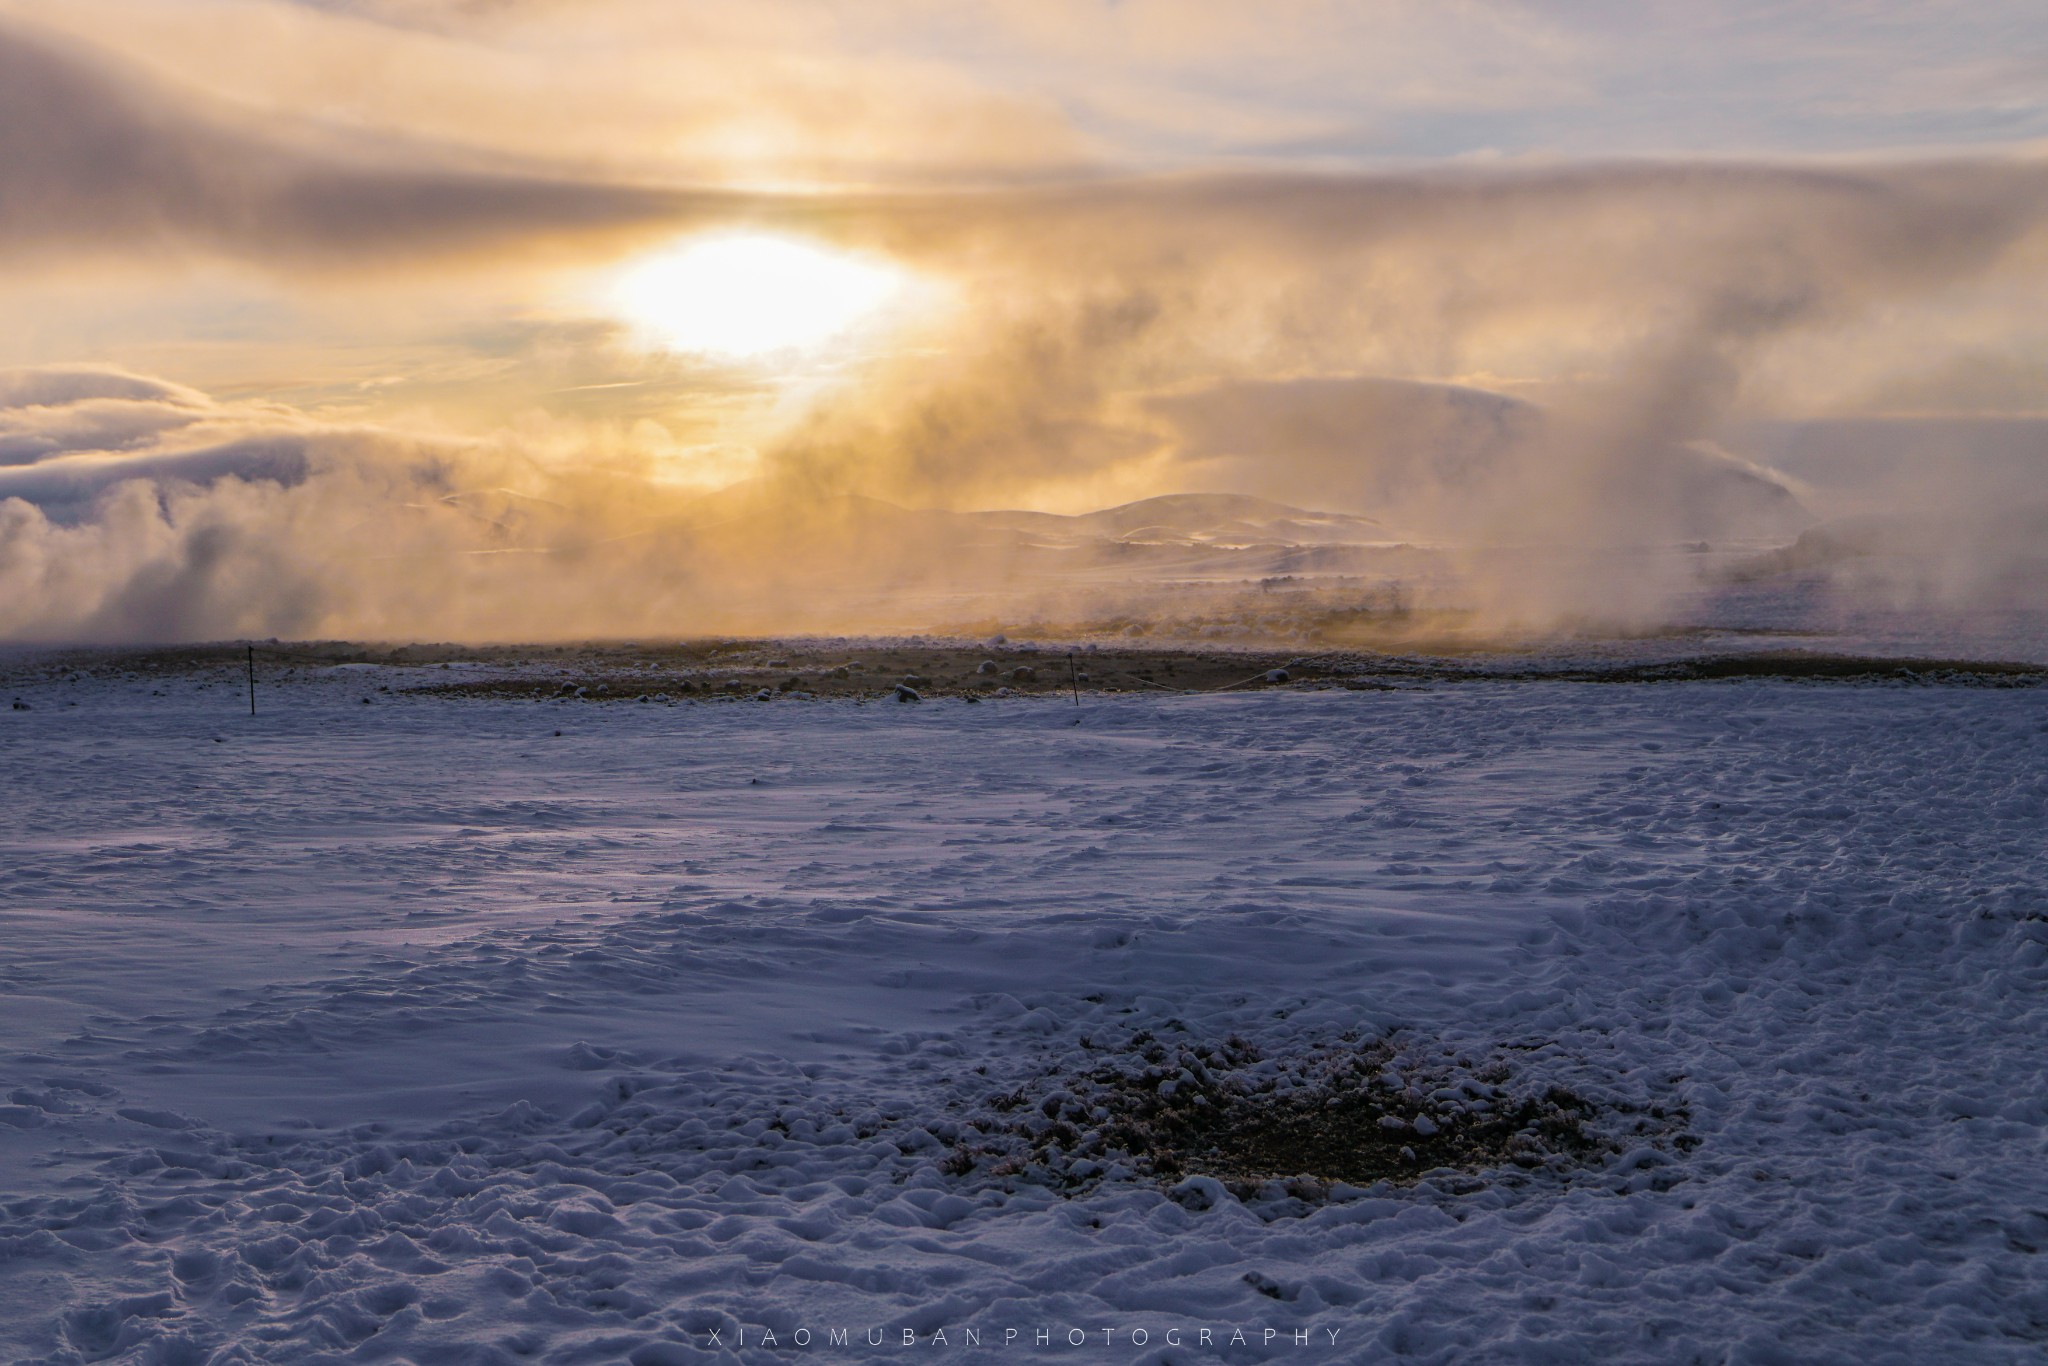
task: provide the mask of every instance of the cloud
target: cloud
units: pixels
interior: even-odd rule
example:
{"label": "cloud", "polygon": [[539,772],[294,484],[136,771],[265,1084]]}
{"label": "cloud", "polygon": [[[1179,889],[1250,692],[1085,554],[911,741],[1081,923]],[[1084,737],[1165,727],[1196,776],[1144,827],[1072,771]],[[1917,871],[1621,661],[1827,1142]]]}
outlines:
{"label": "cloud", "polygon": [[695,215],[734,208],[736,197],[715,192],[653,189],[540,174],[464,167],[445,152],[365,138],[322,137],[302,122],[264,128],[248,116],[104,58],[75,42],[49,37],[0,18],[0,225],[0,253],[70,256],[141,249],[214,251],[272,263],[407,261],[662,225],[686,224]]}
{"label": "cloud", "polygon": [[0,485],[11,473],[6,467],[30,465],[72,452],[117,452],[144,448],[206,419],[214,405],[197,391],[117,370],[74,366],[0,371]]}
{"label": "cloud", "polygon": [[[801,0],[500,0],[482,5],[431,0],[321,0],[294,8],[318,13],[325,46],[339,49],[337,30],[381,27],[388,43],[499,62],[546,52],[591,142],[630,140],[634,119],[679,156],[699,156],[744,129],[783,174],[799,156],[912,174],[919,159],[958,174],[964,144],[987,170],[1019,150],[1084,142],[1100,162],[1158,169],[1250,155],[1417,159],[1488,153],[1566,156],[1802,153],[2041,138],[2048,133],[2048,105],[2039,76],[2038,7],[2027,0],[1786,5],[1763,0],[1617,6],[1604,0],[1438,0],[1277,0],[1251,7],[1231,0],[994,0],[970,6],[903,0],[832,6]],[[774,115],[806,105],[775,79],[801,72],[840,114],[840,129]],[[266,62],[223,51],[215,61],[250,73],[284,69],[306,85],[304,65],[279,62],[275,37]],[[902,156],[907,108],[933,114],[919,158]],[[642,72],[664,70],[703,107],[690,117]],[[271,34],[313,27],[279,22],[293,6],[256,6]],[[590,71],[611,73],[609,100],[580,99]],[[400,91],[390,106],[415,120],[427,102]],[[986,136],[992,108],[1007,111],[1005,139]],[[159,22],[155,40],[176,42],[177,23]],[[461,87],[481,99],[490,86],[479,77]],[[746,97],[766,116],[732,108]],[[325,100],[336,84],[310,84]]]}
{"label": "cloud", "polygon": [[96,515],[100,500],[107,491],[126,482],[143,481],[151,484],[208,486],[225,479],[258,480],[293,486],[306,478],[310,457],[305,438],[245,438],[185,451],[118,458],[61,460],[0,472],[0,498],[17,498],[37,506],[43,515],[59,523],[75,523]]}
{"label": "cloud", "polygon": [[[0,7],[0,41],[0,251],[202,250],[279,264],[463,259],[496,250],[618,250],[632,236],[744,219],[895,237],[907,226],[982,232],[1001,217],[1084,226],[1108,216],[1192,210],[1227,221],[1298,214],[1302,238],[1328,238],[1332,214],[1344,214],[1353,239],[1416,220],[1446,221],[1489,202],[1524,220],[1555,202],[1607,196],[1618,210],[1657,181],[1659,199],[1784,196],[1817,210],[1806,237],[1865,209],[1910,232],[1915,201],[1975,192],[1990,165],[1832,171],[1719,165],[1550,168],[1489,178],[1283,174],[1158,182],[1117,179],[1118,168],[1182,164],[1075,132],[1082,104],[1142,106],[1147,70],[1237,70],[1249,45],[1291,54],[1328,79],[1356,84],[1359,44],[1402,71],[1448,70],[1450,88],[1502,90],[1501,79],[1459,80],[1452,56],[1487,35],[1507,45],[1487,62],[1507,72],[1512,52],[1584,52],[1519,6],[1483,6],[1450,19],[1428,7],[1390,5],[1368,22],[1324,5],[1250,22],[1232,7],[1074,7],[1055,25],[1020,7],[944,25],[918,4],[827,20],[809,6],[730,10],[634,4],[489,10],[417,6],[410,29],[295,6],[216,0],[174,8],[94,0],[58,10]],[[1020,39],[1036,63],[1076,62],[1099,26],[1125,47],[1066,109],[998,117],[1032,81],[996,56]],[[1241,98],[1246,127],[1194,163],[1361,124],[1364,114],[1318,107],[1307,117]],[[1165,111],[1193,101],[1197,127],[1226,126],[1206,77],[1156,102]],[[772,180],[840,189],[820,196],[714,187]],[[795,121],[778,133],[734,125],[739,116]],[[1734,226],[1711,204],[1698,224],[1709,232]],[[592,129],[593,146],[561,141],[558,130]],[[906,73],[892,53],[922,53]],[[836,45],[867,43],[853,59]]]}
{"label": "cloud", "polygon": [[291,483],[305,477],[309,423],[290,420],[276,410],[227,407],[186,386],[109,367],[61,366],[0,371],[0,498],[20,498],[39,506],[45,514],[68,522],[89,516],[102,492],[126,480],[206,484],[229,476]]}
{"label": "cloud", "polygon": [[95,400],[160,404],[177,410],[197,410],[212,406],[209,397],[188,387],[110,367],[85,365],[53,365],[0,371],[0,409],[19,410],[74,405]]}
{"label": "cloud", "polygon": [[[1566,267],[1566,283],[1657,288],[1671,255],[1691,248],[1765,267],[1749,294],[1786,272],[1823,287],[1861,269],[1935,276],[1954,270],[1954,254],[1996,250],[2019,218],[2038,218],[2045,176],[2039,160],[1989,159],[1868,167],[1630,164],[1529,167],[1484,173],[1112,175],[1109,163],[1056,163],[1061,181],[1021,186],[977,178],[969,158],[947,188],[918,182],[794,194],[705,188],[685,162],[664,177],[526,151],[487,154],[460,141],[323,120],[315,103],[275,109],[206,92],[75,37],[0,18],[0,155],[10,172],[0,189],[0,252],[104,250],[156,243],[275,263],[400,261],[576,243],[584,258],[620,250],[627,237],[717,223],[762,222],[888,242],[909,253],[994,247],[1029,232],[1076,262],[1118,263],[1133,254],[1218,250],[1240,235],[1257,251],[1366,250],[1430,233],[1497,292],[1511,283],[1498,270],[1543,255]],[[135,10],[133,23],[184,57],[215,48],[244,50],[232,15],[266,6],[222,8],[218,43],[205,23],[171,24],[156,7]],[[519,95],[530,114],[561,122],[535,90],[508,85],[483,111],[495,118]],[[433,69],[402,62],[397,84],[432,87]],[[1590,230],[1583,263],[1563,261],[1566,234]],[[633,28],[576,21],[625,43]],[[938,132],[948,122],[924,106],[919,119]]]}

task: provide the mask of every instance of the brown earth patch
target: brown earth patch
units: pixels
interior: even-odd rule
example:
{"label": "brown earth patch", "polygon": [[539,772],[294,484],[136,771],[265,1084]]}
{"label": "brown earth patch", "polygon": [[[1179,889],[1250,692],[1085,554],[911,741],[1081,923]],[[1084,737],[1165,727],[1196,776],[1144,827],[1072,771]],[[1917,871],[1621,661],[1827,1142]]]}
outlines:
{"label": "brown earth patch", "polygon": [[1563,1170],[1597,1163],[1631,1145],[1656,1142],[1684,1151],[1697,1142],[1683,1131],[1683,1109],[1597,1100],[1556,1082],[1535,1082],[1509,1049],[1481,1059],[1453,1052],[1436,1054],[1402,1037],[1342,1041],[1270,1057],[1239,1037],[1216,1043],[1169,1043],[1142,1032],[1116,1047],[1087,1072],[1051,1074],[1034,1085],[990,1096],[954,1147],[945,1169],[953,1175],[1034,1181],[1064,1189],[1083,1189],[1118,1176],[1175,1185],[1191,1177],[1211,1177],[1242,1199],[1281,1196],[1318,1203],[1338,1188],[1447,1178],[1453,1187],[1494,1169]]}

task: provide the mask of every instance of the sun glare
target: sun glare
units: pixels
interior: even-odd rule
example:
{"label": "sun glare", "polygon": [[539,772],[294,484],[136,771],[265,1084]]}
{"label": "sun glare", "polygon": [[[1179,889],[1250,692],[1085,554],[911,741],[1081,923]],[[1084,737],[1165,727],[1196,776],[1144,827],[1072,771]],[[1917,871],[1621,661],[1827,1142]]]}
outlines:
{"label": "sun glare", "polygon": [[810,350],[842,338],[881,315],[905,292],[909,277],[886,263],[797,239],[753,233],[694,238],[628,264],[607,289],[609,307],[660,347],[739,360]]}

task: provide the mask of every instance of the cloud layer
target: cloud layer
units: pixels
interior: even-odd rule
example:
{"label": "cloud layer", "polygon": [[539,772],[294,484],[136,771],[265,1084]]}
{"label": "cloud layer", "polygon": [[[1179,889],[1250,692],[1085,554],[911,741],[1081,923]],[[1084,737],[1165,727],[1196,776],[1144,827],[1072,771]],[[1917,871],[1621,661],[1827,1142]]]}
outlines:
{"label": "cloud layer", "polygon": [[218,252],[278,263],[414,264],[487,248],[531,246],[562,236],[616,235],[651,223],[686,224],[694,214],[730,209],[735,197],[707,191],[656,190],[461,164],[444,151],[362,138],[324,137],[310,120],[265,123],[81,46],[0,20],[0,206],[0,246],[10,257],[102,255],[141,249]]}
{"label": "cloud layer", "polygon": [[[1695,542],[1781,544],[1833,511],[1910,507],[1909,481],[1864,480],[1865,506],[1822,487],[1813,432],[1957,452],[1946,486],[1973,487],[1996,445],[1983,419],[2048,409],[2048,162],[2029,150],[1843,159],[1560,160],[1369,169],[1278,154],[1193,170],[1176,126],[1255,142],[1322,139],[1302,108],[1217,84],[1247,44],[1279,43],[1315,72],[1345,7],[1306,6],[1248,34],[1230,9],[1078,8],[1055,24],[1027,6],[940,24],[929,6],[884,7],[834,26],[810,8],[377,4],[314,8],[225,0],[185,11],[90,0],[64,20],[0,22],[0,297],[18,318],[0,390],[0,635],[111,638],[303,633],[513,637],[926,623],[943,603],[1043,600],[1044,546],[884,509],[1089,509],[1157,493],[1235,491],[1368,516],[1439,552],[1464,601],[1521,623],[1604,613],[1654,621],[1688,584],[1632,571],[1627,588],[1499,559]],[[948,301],[870,343],[774,371],[645,352],[579,288],[644,246],[705,229],[776,232],[888,257]],[[1403,109],[1520,108],[1560,109],[1615,79],[1572,12],[1482,6],[1487,43],[1420,69]],[[637,57],[606,92],[588,64],[635,48],[659,55],[691,44],[735,74],[688,97],[644,87]],[[1034,100],[1030,72],[1087,68],[1076,42],[1106,24],[1129,49],[1127,86],[1092,103],[1060,80]],[[1458,48],[1437,9],[1384,6],[1389,42],[1423,53]],[[873,93],[885,108],[835,129],[804,88]],[[736,110],[772,108],[787,126],[736,161]],[[390,109],[378,116],[347,99],[371,56],[389,71]],[[2025,485],[2035,436],[2011,428],[1999,478]],[[609,151],[547,132],[587,115],[616,145]],[[1901,424],[1898,395],[1976,427]],[[825,580],[860,586],[830,612],[816,606]],[[1550,54],[1519,84],[1502,53]],[[573,37],[558,81],[533,63]],[[879,33],[903,39],[883,57],[853,51]],[[770,187],[799,165],[832,178]]]}

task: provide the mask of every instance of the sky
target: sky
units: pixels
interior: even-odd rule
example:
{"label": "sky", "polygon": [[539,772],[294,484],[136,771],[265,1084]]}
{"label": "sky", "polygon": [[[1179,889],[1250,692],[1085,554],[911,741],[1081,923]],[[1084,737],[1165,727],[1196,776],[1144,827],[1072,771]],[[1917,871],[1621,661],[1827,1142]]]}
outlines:
{"label": "sky", "polygon": [[[1062,3],[674,3],[669,0],[0,0],[0,635],[100,639],[366,634],[514,637],[775,627],[826,551],[926,582],[933,566],[818,523],[861,497],[908,508],[1082,511],[1159,492],[1232,492],[1360,513],[1415,543],[1566,545],[1693,535],[1709,505],[1717,538],[1786,536],[1781,491],[1812,517],[2037,494],[2048,393],[2048,33],[2033,3]],[[1844,453],[1889,451],[1879,480]]]}

